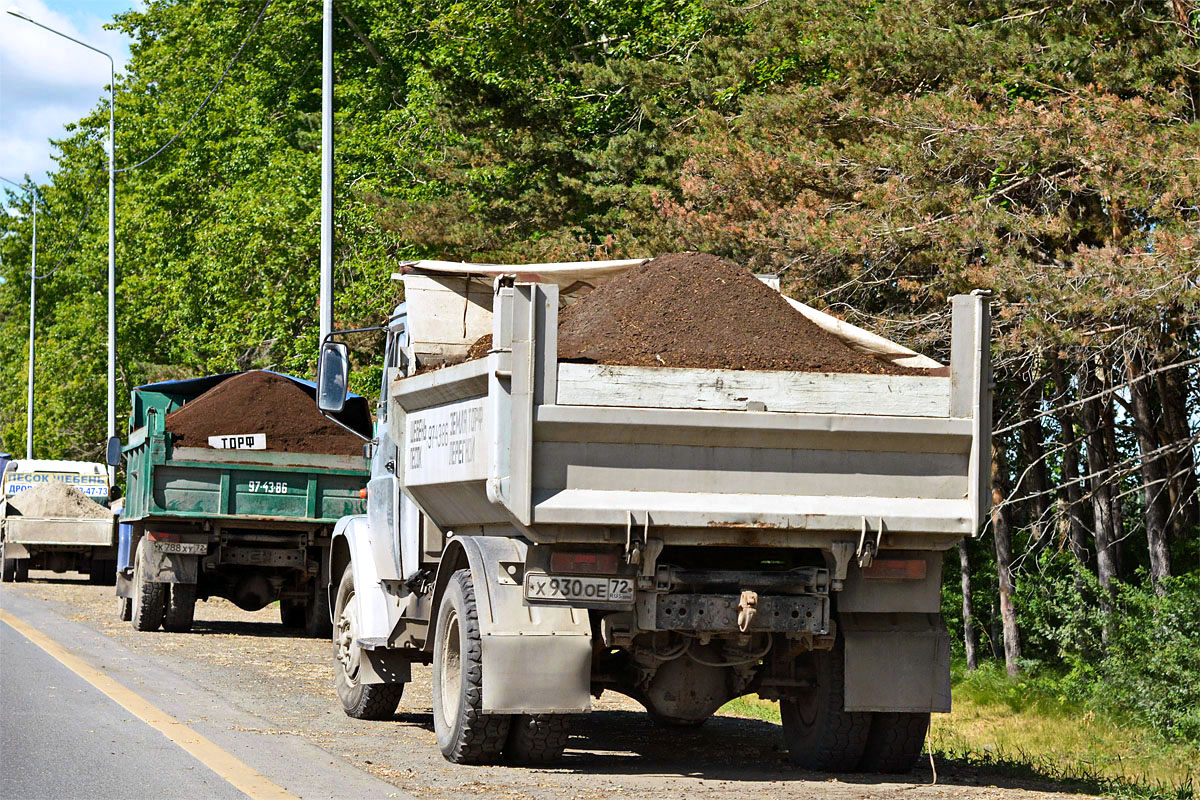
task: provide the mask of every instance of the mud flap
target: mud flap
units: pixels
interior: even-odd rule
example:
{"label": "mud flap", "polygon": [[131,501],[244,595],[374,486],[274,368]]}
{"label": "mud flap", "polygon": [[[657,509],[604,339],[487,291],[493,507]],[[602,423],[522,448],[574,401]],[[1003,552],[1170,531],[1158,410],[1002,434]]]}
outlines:
{"label": "mud flap", "polygon": [[490,713],[568,713],[590,711],[591,629],[587,610],[545,606],[531,607],[524,605],[522,576],[528,544],[511,537],[457,537],[467,554],[478,605],[483,661],[483,711]]}
{"label": "mud flap", "polygon": [[157,552],[152,546],[145,549],[145,574],[150,581],[161,583],[176,583],[193,584],[197,582],[199,569],[199,556]]}
{"label": "mud flap", "polygon": [[842,613],[837,623],[845,641],[845,689],[844,706],[846,711],[899,712],[948,712],[951,708],[950,673],[950,638],[940,614]]}

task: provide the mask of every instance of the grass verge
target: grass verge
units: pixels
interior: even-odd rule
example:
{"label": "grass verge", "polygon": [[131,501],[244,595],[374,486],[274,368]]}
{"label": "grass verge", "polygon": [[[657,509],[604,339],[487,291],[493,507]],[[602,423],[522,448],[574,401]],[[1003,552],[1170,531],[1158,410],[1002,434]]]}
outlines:
{"label": "grass verge", "polygon": [[[1071,790],[1099,794],[1123,800],[1195,800],[1196,764],[1200,762],[1200,746],[1166,742],[1160,736],[1128,719],[1079,707],[1054,694],[1034,680],[1012,680],[1001,670],[988,667],[970,674],[955,668],[953,691],[954,707],[950,714],[934,714],[928,743],[938,761],[950,767],[960,765],[1007,777],[1053,782]],[[727,703],[718,713],[780,722],[779,704],[750,695]]]}

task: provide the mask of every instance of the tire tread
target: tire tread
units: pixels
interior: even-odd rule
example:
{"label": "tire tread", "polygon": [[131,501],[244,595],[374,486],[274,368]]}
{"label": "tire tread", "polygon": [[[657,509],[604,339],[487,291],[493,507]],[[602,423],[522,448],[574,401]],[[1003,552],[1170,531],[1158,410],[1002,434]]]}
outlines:
{"label": "tire tread", "polygon": [[460,589],[463,600],[459,624],[464,633],[465,644],[461,653],[462,682],[465,688],[465,696],[460,713],[464,715],[461,737],[442,750],[449,762],[464,764],[480,764],[493,763],[499,759],[507,741],[511,723],[511,715],[487,714],[482,713],[482,647],[475,594],[469,571],[464,569],[453,573],[450,580]]}
{"label": "tire tread", "polygon": [[517,763],[530,764],[548,764],[560,760],[570,737],[571,717],[561,714],[523,714],[515,716],[512,720],[505,752],[509,759]]}
{"label": "tire tread", "polygon": [[930,722],[930,713],[888,712],[873,713],[865,750],[859,765],[859,771],[886,774],[905,774],[912,770],[921,752]]}

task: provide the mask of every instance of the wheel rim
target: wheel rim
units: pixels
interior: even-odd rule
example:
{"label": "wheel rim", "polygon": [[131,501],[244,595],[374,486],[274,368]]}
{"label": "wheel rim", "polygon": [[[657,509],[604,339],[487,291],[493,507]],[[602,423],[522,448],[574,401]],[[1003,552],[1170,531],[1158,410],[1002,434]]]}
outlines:
{"label": "wheel rim", "polygon": [[347,596],[338,618],[336,634],[337,648],[337,658],[347,682],[351,685],[356,684],[359,671],[360,651],[356,641],[356,621],[354,617],[354,594],[352,590]]}
{"label": "wheel rim", "polygon": [[461,699],[461,654],[459,620],[456,610],[451,608],[444,624],[444,634],[439,663],[440,678],[438,688],[442,721],[447,728],[452,728],[459,714],[459,707]]}

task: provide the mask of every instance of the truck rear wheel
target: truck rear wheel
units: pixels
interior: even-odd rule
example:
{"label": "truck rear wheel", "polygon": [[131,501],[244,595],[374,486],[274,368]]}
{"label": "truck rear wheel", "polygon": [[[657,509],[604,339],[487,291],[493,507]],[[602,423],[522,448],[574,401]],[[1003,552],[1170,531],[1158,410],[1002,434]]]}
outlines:
{"label": "truck rear wheel", "polygon": [[332,634],[328,593],[327,588],[314,580],[313,594],[307,602],[303,604],[303,627],[306,635],[315,638],[330,638]]}
{"label": "truck rear wheel", "polygon": [[570,736],[570,717],[562,714],[520,714],[512,718],[505,754],[511,761],[521,764],[547,764],[560,760]]}
{"label": "truck rear wheel", "polygon": [[88,565],[88,580],[91,585],[115,585],[116,579],[116,561],[111,559],[92,559]]}
{"label": "truck rear wheel", "polygon": [[169,585],[165,607],[163,622],[163,629],[170,632],[189,632],[193,627],[196,598],[196,584],[175,583]]}
{"label": "truck rear wheel", "polygon": [[2,570],[0,570],[0,581],[5,582],[12,582],[16,580],[17,564],[17,559],[8,558],[4,554],[5,547],[3,543],[0,543],[0,563],[2,563]]}
{"label": "truck rear wheel", "polygon": [[877,712],[873,713],[864,753],[858,767],[861,772],[892,774],[903,774],[911,771],[922,749],[932,716],[927,713]]}
{"label": "truck rear wheel", "polygon": [[132,599],[125,597],[118,597],[118,613],[120,621],[127,622],[132,620]]}
{"label": "truck rear wheel", "polygon": [[285,600],[280,600],[280,613],[281,623],[286,627],[292,629],[302,629],[305,625],[305,604],[301,602]]}
{"label": "truck rear wheel", "polygon": [[857,768],[866,746],[872,715],[866,712],[849,712],[844,710],[844,645],[840,637],[831,651],[814,651],[801,656],[806,662],[808,676],[814,685],[796,696],[781,700],[781,712],[784,737],[791,761],[802,768],[815,771],[850,772]]}
{"label": "truck rear wheel", "polygon": [[364,684],[359,682],[361,651],[357,644],[358,628],[353,598],[355,593],[352,569],[348,563],[339,583],[335,605],[337,629],[334,639],[335,653],[335,687],[344,712],[352,718],[367,720],[386,720],[392,717],[402,697],[404,684]]}
{"label": "truck rear wheel", "polygon": [[435,732],[440,749],[446,759],[454,763],[479,764],[497,761],[507,741],[511,722],[510,715],[482,713],[483,672],[481,636],[474,590],[469,570],[457,570],[449,580],[438,611],[434,640],[433,667],[433,711]]}
{"label": "truck rear wheel", "polygon": [[163,620],[166,602],[166,585],[149,581],[144,569],[146,540],[142,539],[139,543],[136,551],[133,581],[134,589],[131,620],[133,627],[139,631],[153,631],[158,629]]}

